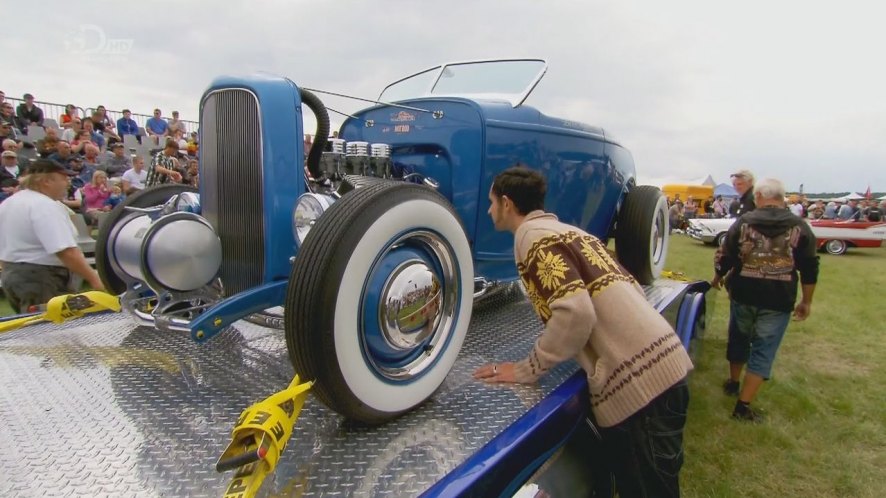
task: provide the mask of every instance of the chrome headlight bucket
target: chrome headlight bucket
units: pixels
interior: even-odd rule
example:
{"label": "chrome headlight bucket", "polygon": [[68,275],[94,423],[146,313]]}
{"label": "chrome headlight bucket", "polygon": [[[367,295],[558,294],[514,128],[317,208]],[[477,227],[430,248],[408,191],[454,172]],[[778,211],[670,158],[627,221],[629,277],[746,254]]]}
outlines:
{"label": "chrome headlight bucket", "polygon": [[303,243],[310,230],[319,218],[336,200],[331,196],[313,193],[307,193],[300,196],[293,211],[292,221],[293,227],[293,233],[299,245]]}

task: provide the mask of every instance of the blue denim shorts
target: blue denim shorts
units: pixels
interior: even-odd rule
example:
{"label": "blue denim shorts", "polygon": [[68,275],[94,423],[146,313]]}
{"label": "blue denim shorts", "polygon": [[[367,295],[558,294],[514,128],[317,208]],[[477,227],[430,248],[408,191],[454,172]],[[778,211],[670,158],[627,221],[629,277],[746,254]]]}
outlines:
{"label": "blue denim shorts", "polygon": [[773,362],[790,320],[791,313],[766,309],[740,303],[731,300],[729,331],[727,347],[727,360],[734,363],[747,363],[747,371],[760,376],[765,379],[769,379]]}

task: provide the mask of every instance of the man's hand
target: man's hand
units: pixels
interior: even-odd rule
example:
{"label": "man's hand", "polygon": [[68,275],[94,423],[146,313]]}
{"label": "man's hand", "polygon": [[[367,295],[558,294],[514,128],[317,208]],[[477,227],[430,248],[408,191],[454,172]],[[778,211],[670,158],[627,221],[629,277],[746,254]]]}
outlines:
{"label": "man's hand", "polygon": [[710,281],[710,284],[714,289],[719,290],[723,287],[721,282],[722,280],[720,275],[716,274],[714,278]]}
{"label": "man's hand", "polygon": [[802,321],[806,319],[811,313],[811,303],[800,302],[795,308],[793,314],[794,320],[798,321]]}
{"label": "man's hand", "polygon": [[515,366],[513,362],[505,362],[496,364],[488,364],[479,368],[474,372],[473,377],[488,383],[516,383]]}

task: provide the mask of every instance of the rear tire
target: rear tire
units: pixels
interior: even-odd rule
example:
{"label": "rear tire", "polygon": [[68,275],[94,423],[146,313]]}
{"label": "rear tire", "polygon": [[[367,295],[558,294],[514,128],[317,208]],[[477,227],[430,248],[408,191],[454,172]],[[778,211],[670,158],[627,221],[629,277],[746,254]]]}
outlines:
{"label": "rear tire", "polygon": [[126,215],[126,207],[146,208],[164,204],[175,195],[185,192],[197,192],[196,188],[181,184],[163,184],[144,189],[127,197],[110,212],[101,226],[97,238],[95,249],[95,265],[100,278],[106,289],[114,294],[121,294],[126,291],[126,284],[115,273],[109,259],[109,252],[107,247],[112,229]]}
{"label": "rear tire", "polygon": [[669,241],[669,231],[668,208],[666,198],[658,188],[650,186],[635,186],[628,193],[618,214],[616,229],[616,252],[620,263],[643,285],[651,284],[661,273],[664,268]]}
{"label": "rear tire", "polygon": [[724,243],[726,238],[727,232],[723,232],[719,234],[718,234],[716,238],[715,237],[714,245],[717,247],[722,247]]}
{"label": "rear tire", "polygon": [[294,262],[286,297],[284,319],[289,354],[298,375],[316,382],[311,391],[327,406],[350,419],[372,424],[387,421],[421,404],[440,386],[456,359],[469,325],[473,301],[473,263],[467,236],[452,206],[435,191],[418,185],[384,182],[357,189],[332,205],[309,232]]}

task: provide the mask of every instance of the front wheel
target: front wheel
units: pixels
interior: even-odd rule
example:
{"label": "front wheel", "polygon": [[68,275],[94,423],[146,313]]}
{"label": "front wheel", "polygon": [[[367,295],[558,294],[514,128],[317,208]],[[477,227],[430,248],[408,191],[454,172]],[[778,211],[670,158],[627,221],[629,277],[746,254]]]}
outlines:
{"label": "front wheel", "polygon": [[421,404],[440,386],[455,361],[469,325],[473,301],[473,263],[468,239],[456,213],[443,197],[426,187],[385,181],[356,190],[332,205],[309,232],[294,263],[285,303],[284,323],[290,356],[297,373],[316,382],[312,392],[325,404],[346,417],[367,423],[382,423]]}
{"label": "front wheel", "polygon": [[848,246],[846,242],[842,240],[828,240],[825,245],[825,249],[828,254],[835,255],[841,255],[845,253]]}
{"label": "front wheel", "polygon": [[669,240],[668,206],[666,198],[658,188],[650,186],[634,186],[626,196],[618,215],[616,229],[616,252],[619,261],[637,280],[641,284],[651,284],[661,273],[664,267]]}

